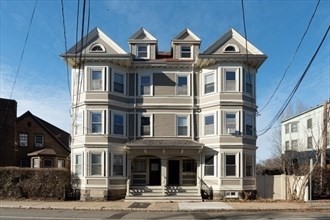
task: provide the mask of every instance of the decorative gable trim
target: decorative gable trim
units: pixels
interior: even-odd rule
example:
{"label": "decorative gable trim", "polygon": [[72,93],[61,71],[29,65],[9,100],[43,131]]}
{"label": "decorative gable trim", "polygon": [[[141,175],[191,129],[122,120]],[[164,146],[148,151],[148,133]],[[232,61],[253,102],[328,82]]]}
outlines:
{"label": "decorative gable trim", "polygon": [[141,28],[131,36],[128,40],[129,43],[157,43],[157,39],[152,35],[145,29],[143,27]]}
{"label": "decorative gable trim", "polygon": [[183,43],[181,42],[190,43],[196,43],[196,42],[200,43],[201,41],[201,39],[190,30],[187,28],[184,29],[184,30],[180,32],[177,36],[173,38],[172,42],[175,43]]}
{"label": "decorative gable trim", "polygon": [[[231,38],[235,40],[245,48],[246,42],[245,38],[232,28],[231,28],[221,37],[214,43],[205,50],[202,54],[205,55],[210,55],[214,53],[216,51],[222,46],[226,44],[227,41],[231,39]],[[248,41],[247,42],[248,53],[256,55],[263,55],[263,53],[261,51]],[[245,54],[245,51],[241,51],[244,52]]]}
{"label": "decorative gable trim", "polygon": [[[95,41],[99,38],[101,39],[108,44],[108,46],[112,48],[116,53],[117,54],[127,54],[124,50],[109,37],[98,28],[95,28],[85,36],[76,44],[67,51],[64,55],[74,54],[78,54],[79,53],[85,49]],[[82,43],[83,41],[83,45],[81,45]]]}

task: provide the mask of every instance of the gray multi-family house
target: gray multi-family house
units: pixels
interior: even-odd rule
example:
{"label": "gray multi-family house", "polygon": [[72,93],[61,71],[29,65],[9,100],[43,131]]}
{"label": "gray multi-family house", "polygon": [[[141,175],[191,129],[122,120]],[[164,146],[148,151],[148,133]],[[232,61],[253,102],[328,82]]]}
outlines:
{"label": "gray multi-family house", "polygon": [[80,178],[81,199],[114,199],[118,198],[135,199],[153,198],[159,200],[177,199],[184,198],[190,200],[201,199],[202,193],[213,194],[213,198],[237,198],[245,192],[253,193],[256,189],[255,169],[256,143],[256,75],[258,69],[267,58],[264,54],[233,29],[229,30],[203,52],[200,52],[201,41],[190,29],[185,29],[172,39],[170,52],[158,51],[157,39],[142,27],[128,39],[129,54],[99,29],[95,28],[64,54],[61,55],[72,69],[72,125],[71,162],[75,178]]}

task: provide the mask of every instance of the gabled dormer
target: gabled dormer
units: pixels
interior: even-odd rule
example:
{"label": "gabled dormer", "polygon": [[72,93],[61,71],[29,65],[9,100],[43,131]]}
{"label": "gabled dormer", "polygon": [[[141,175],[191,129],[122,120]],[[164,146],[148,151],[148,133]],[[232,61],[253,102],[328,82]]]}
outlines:
{"label": "gabled dormer", "polygon": [[198,55],[201,42],[200,38],[196,36],[193,32],[186,28],[176,36],[172,41],[173,58],[176,59],[180,59],[184,60],[195,59]]}
{"label": "gabled dormer", "polygon": [[65,53],[60,56],[65,58],[70,66],[76,68],[80,64],[84,62],[89,59],[96,60],[103,60],[111,58],[112,59],[122,59],[124,58],[128,60],[130,59],[130,55],[125,52],[122,48],[109,37],[98,28],[95,28],[91,31]]}
{"label": "gabled dormer", "polygon": [[147,60],[156,58],[157,48],[157,39],[146,30],[143,28],[141,28],[129,38],[128,43],[129,41],[130,53],[132,53],[135,57],[135,59],[147,59]]}
{"label": "gabled dormer", "polygon": [[[264,54],[235,30],[232,28],[227,31],[227,32],[211,45],[202,53],[199,55],[199,59],[197,63],[200,67],[211,65],[215,62],[220,61],[242,62],[244,63],[248,61],[250,66],[256,69],[260,67],[267,57],[265,54]],[[248,54],[248,60],[246,55],[246,54]]]}

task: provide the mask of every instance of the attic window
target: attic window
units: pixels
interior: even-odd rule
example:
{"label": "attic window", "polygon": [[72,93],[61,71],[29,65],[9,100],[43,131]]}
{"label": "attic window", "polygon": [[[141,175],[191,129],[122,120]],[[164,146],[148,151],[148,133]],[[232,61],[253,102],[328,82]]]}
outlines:
{"label": "attic window", "polygon": [[92,45],[90,49],[91,52],[105,52],[105,49],[103,45],[99,44],[94,44],[96,45]]}
{"label": "attic window", "polygon": [[227,46],[224,50],[224,52],[239,52],[239,48],[235,45],[233,44],[229,44],[231,45],[227,45]]}

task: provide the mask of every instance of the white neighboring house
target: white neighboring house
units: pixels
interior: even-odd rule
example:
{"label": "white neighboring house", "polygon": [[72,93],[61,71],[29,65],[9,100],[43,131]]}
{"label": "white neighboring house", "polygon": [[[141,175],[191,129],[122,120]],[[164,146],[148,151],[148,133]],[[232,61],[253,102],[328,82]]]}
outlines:
{"label": "white neighboring house", "polygon": [[[326,147],[328,152],[330,151],[329,136],[330,127],[329,124],[329,110],[330,106],[329,101],[325,104],[319,105],[315,107],[296,115],[285,120],[281,122],[281,131],[282,153],[283,155],[287,152],[300,152],[311,153],[317,150],[321,150],[323,145],[323,139],[328,143]],[[327,132],[324,138],[322,132],[324,128],[324,120],[328,121],[327,122]],[[324,111],[326,111],[325,118],[324,115]]]}

